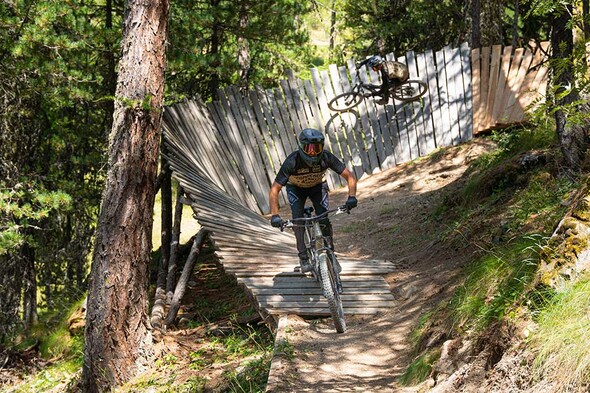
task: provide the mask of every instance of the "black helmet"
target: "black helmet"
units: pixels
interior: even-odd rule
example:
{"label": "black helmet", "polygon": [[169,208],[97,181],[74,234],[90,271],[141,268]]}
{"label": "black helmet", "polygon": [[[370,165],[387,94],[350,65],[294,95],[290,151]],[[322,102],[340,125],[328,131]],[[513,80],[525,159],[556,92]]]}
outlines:
{"label": "black helmet", "polygon": [[379,55],[375,55],[368,59],[367,65],[371,68],[377,67],[382,64],[384,63],[384,59],[380,56]]}
{"label": "black helmet", "polygon": [[308,128],[302,131],[299,135],[298,141],[299,147],[299,153],[304,162],[309,166],[316,165],[319,163],[324,150],[325,137],[319,130]]}

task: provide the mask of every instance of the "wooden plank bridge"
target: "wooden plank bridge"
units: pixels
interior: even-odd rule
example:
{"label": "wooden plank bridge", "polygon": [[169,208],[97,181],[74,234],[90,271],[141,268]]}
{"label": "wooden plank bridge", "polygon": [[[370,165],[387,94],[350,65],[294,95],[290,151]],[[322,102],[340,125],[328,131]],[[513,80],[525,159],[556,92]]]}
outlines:
{"label": "wooden plank bridge", "polygon": [[[233,276],[248,292],[262,314],[276,316],[283,314],[293,314],[309,316],[320,316],[329,315],[328,304],[322,296],[319,284],[310,276],[294,271],[299,264],[294,235],[271,227],[267,219],[245,207],[243,203],[227,194],[195,163],[189,150],[193,144],[195,136],[178,130],[168,129],[166,133],[168,154],[167,158],[174,175],[190,198],[198,221],[209,232],[225,272]],[[338,258],[342,268],[342,278],[344,290],[343,305],[345,314],[373,314],[393,307],[394,300],[388,285],[382,276],[396,268],[392,262]]]}

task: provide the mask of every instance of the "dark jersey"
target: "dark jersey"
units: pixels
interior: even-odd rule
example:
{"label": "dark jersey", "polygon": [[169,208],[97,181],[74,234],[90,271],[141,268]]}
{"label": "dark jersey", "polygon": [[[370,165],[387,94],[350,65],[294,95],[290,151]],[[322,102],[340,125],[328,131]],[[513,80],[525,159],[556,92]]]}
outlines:
{"label": "dark jersey", "polygon": [[331,169],[340,175],[347,166],[330,152],[325,149],[321,158],[319,164],[310,167],[306,165],[299,155],[299,151],[295,151],[288,156],[282,165],[274,181],[283,186],[289,184],[303,188],[310,188],[323,182],[325,173],[327,169]]}

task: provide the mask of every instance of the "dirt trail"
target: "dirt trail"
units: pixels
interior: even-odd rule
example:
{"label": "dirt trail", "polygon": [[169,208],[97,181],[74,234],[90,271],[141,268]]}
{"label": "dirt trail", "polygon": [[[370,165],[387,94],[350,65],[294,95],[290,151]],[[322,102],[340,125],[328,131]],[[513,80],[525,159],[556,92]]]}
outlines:
{"label": "dirt trail", "polygon": [[[461,177],[470,162],[492,146],[483,140],[475,140],[470,143],[433,154],[429,158],[406,164],[360,180],[358,190],[359,207],[350,216],[340,215],[333,218],[337,253],[359,258],[385,259],[393,262],[401,268],[385,277],[398,303],[390,312],[368,317],[347,317],[348,329],[345,334],[336,334],[330,320],[306,320],[290,315],[285,333],[287,354],[274,364],[268,391],[276,392],[410,392],[416,389],[398,387],[396,380],[409,362],[411,348],[407,338],[422,314],[451,292],[454,275],[463,262],[473,251],[468,247],[452,249],[441,240],[441,234],[450,230],[432,216],[445,196],[457,191],[462,185]],[[343,203],[346,197],[346,189],[331,192],[331,205]]]}

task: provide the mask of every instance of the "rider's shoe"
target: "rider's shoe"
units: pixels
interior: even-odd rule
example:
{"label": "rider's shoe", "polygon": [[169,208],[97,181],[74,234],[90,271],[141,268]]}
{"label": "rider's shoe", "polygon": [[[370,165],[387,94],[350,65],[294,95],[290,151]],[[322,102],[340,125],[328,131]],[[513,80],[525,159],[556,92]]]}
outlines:
{"label": "rider's shoe", "polygon": [[308,259],[301,258],[300,260],[301,272],[304,273],[310,272],[314,269]]}

